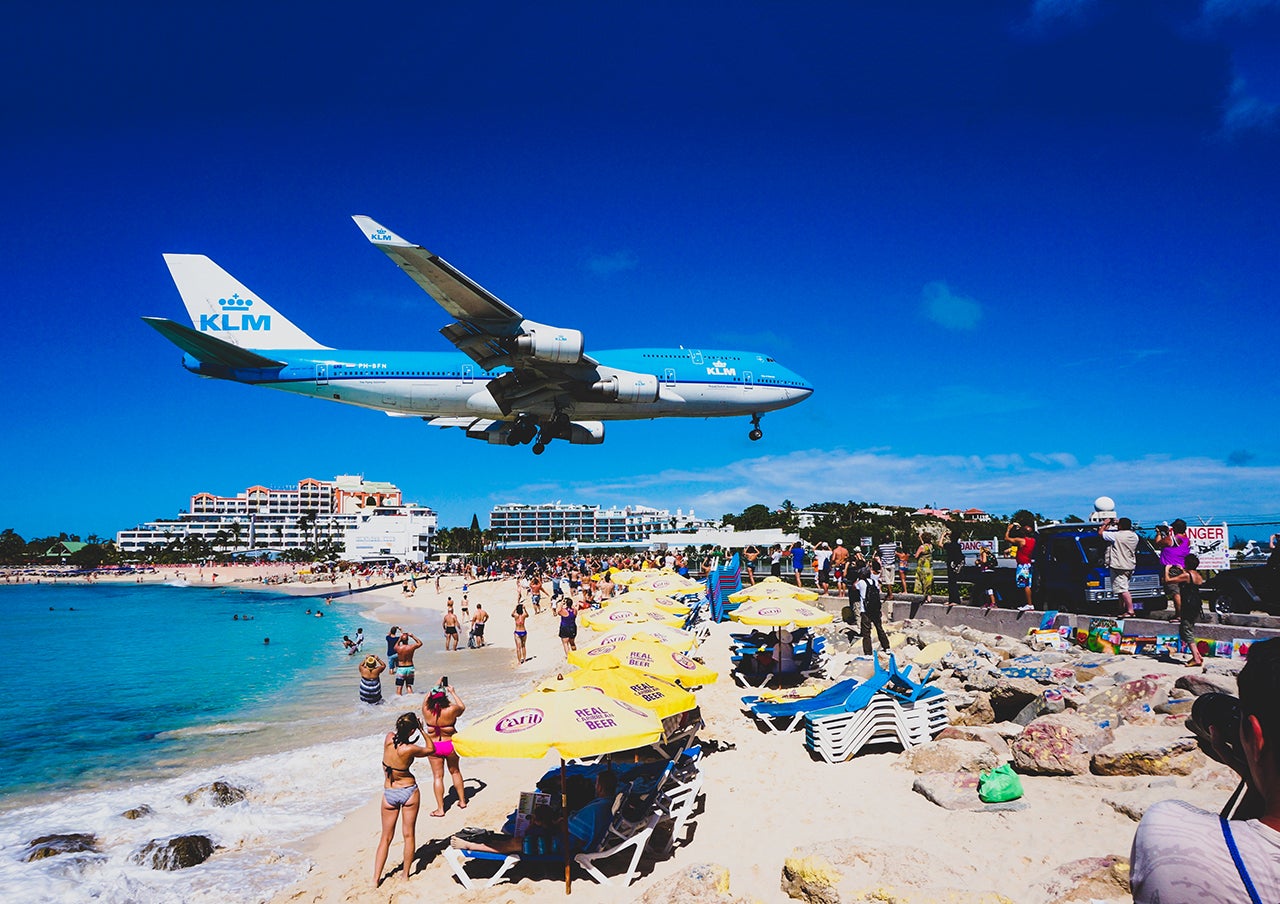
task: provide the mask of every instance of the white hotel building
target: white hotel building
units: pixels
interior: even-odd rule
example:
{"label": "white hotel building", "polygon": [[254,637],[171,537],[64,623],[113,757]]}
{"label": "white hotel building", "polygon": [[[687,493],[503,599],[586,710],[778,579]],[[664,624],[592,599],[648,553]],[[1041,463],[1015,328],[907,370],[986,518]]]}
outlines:
{"label": "white hotel building", "polygon": [[601,547],[649,546],[652,535],[694,530],[719,524],[698,518],[692,510],[687,514],[680,510],[675,513],[643,506],[603,509],[599,505],[567,504],[556,502],[536,505],[509,503],[496,506],[491,510],[489,524],[496,548],[536,547],[550,544]]}
{"label": "white hotel building", "polygon": [[218,496],[204,491],[191,497],[190,509],[173,518],[150,522],[117,533],[117,547],[126,554],[164,546],[175,539],[194,536],[227,551],[263,549],[277,551],[297,550],[328,542],[343,545],[342,558],[353,561],[382,561],[423,562],[428,559],[439,519],[431,508],[404,504],[401,490],[391,483],[368,481],[357,475],[340,475],[329,481],[308,478],[289,488],[250,487],[235,496]]}

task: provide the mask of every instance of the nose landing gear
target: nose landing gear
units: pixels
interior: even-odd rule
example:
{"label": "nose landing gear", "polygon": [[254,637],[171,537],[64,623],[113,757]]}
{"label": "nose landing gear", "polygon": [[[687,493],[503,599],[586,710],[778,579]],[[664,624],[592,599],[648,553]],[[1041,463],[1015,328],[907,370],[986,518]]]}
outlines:
{"label": "nose landing gear", "polygon": [[757,413],[751,416],[752,429],[748,435],[750,440],[754,442],[759,440],[763,437],[763,433],[760,427],[760,423],[761,415]]}

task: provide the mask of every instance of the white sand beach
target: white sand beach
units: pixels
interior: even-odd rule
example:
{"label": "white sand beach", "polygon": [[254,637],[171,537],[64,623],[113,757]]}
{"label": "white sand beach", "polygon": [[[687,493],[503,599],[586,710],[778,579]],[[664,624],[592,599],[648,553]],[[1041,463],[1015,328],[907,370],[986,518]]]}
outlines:
{"label": "white sand beach", "polygon": [[[1128,857],[1136,822],[1103,799],[1119,796],[1145,800],[1175,796],[1216,811],[1234,787],[1233,773],[1210,762],[1186,776],[1023,776],[1026,809],[1015,812],[946,811],[911,789],[916,776],[898,748],[878,747],[835,766],[813,758],[803,746],[803,733],[771,734],[758,729],[741,711],[742,690],[729,678],[729,624],[721,624],[699,652],[722,676],[697,694],[707,724],[699,737],[717,749],[703,758],[705,805],[670,856],[642,864],[640,878],[628,889],[600,886],[584,876],[574,879],[573,899],[583,901],[664,900],[673,881],[695,864],[717,863],[728,869],[731,895],[769,903],[790,901],[779,885],[786,858],[824,849],[858,855],[870,900],[904,902],[961,901],[1045,902],[1066,899],[1060,866],[1087,858]],[[371,775],[367,804],[305,845],[314,866],[305,878],[276,897],[275,902],[554,901],[564,897],[563,882],[515,869],[509,881],[487,890],[464,891],[439,852],[464,825],[498,829],[519,798],[556,760],[463,759],[463,770],[474,795],[465,811],[452,805],[443,818],[431,819],[425,806],[417,824],[418,855],[409,879],[398,868],[375,890],[371,867],[379,830],[380,783]],[[361,604],[380,602],[376,617],[416,615],[436,625],[445,594],[458,595],[459,578],[446,578],[439,596],[426,581],[410,599],[393,587],[362,595]],[[470,599],[492,611],[488,643],[511,651],[510,613],[516,596],[512,580],[471,583]],[[529,620],[532,661],[518,668],[534,681],[564,666],[553,615],[546,612]],[[1118,656],[1115,668],[1123,678],[1150,673],[1175,674],[1179,665]],[[1083,900],[1123,900],[1124,864],[1112,869],[1118,881],[1094,883]],[[398,835],[388,862],[389,871],[399,863]],[[503,667],[517,669],[512,656]]]}

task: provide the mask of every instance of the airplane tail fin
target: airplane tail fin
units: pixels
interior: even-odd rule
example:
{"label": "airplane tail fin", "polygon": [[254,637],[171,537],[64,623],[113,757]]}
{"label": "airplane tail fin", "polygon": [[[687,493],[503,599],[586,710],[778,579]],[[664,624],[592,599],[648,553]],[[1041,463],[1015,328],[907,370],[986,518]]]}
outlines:
{"label": "airplane tail fin", "polygon": [[326,349],[206,256],[187,254],[165,254],[164,258],[196,330],[241,348],[270,350],[283,349]]}

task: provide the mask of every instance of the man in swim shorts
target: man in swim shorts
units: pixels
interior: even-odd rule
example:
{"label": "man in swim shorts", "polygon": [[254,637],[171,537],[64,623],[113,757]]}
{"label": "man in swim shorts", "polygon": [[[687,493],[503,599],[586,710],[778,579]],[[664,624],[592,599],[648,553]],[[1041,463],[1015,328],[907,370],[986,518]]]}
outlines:
{"label": "man in swim shorts", "polygon": [[414,670],[413,656],[415,651],[423,645],[422,641],[406,630],[400,637],[395,646],[396,659],[395,682],[397,695],[403,695],[407,690],[408,694],[413,694]]}
{"label": "man in swim shorts", "polygon": [[454,611],[452,601],[450,601],[442,622],[443,631],[445,636],[445,651],[458,650],[459,619]]}
{"label": "man in swim shorts", "polygon": [[484,610],[481,603],[477,602],[476,610],[471,630],[474,635],[477,647],[485,647],[484,635],[485,625],[489,617],[488,613]]}

